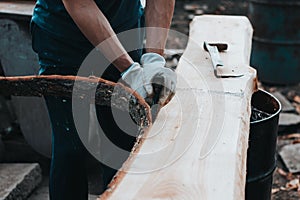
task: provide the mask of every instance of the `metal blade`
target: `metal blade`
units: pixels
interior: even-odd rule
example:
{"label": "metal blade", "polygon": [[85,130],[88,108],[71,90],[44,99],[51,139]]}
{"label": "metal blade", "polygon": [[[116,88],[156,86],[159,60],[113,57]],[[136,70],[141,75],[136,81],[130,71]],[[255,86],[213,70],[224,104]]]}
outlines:
{"label": "metal blade", "polygon": [[213,66],[215,76],[218,78],[238,77],[240,77],[244,75],[244,68],[240,66],[224,66],[224,64],[220,56],[219,49],[223,50],[221,51],[227,50],[228,46],[226,43],[221,43],[209,44],[208,42],[204,42],[204,48],[210,55]]}

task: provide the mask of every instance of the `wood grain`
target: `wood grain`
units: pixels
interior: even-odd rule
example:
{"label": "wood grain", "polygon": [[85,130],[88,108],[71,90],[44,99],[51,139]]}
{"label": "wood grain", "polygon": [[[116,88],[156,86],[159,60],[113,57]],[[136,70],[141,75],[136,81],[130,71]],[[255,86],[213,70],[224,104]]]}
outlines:
{"label": "wood grain", "polygon": [[[195,17],[190,26],[190,36],[188,45],[179,63],[177,70],[178,82],[176,94],[169,104],[162,109],[153,125],[146,133],[129,158],[110,185],[110,188],[98,199],[105,200],[114,200],[125,199],[132,200],[147,199],[164,200],[171,199],[175,200],[190,199],[197,200],[201,199],[210,200],[222,199],[227,200],[233,199],[238,200],[244,199],[246,172],[246,161],[251,108],[250,103],[251,97],[257,86],[256,81],[256,71],[249,66],[249,61],[251,48],[252,30],[250,23],[246,17],[232,16],[205,16]],[[245,75],[238,78],[216,78],[208,54],[203,48],[203,41],[213,42],[227,42],[230,49],[220,55],[225,65],[236,65]]]}

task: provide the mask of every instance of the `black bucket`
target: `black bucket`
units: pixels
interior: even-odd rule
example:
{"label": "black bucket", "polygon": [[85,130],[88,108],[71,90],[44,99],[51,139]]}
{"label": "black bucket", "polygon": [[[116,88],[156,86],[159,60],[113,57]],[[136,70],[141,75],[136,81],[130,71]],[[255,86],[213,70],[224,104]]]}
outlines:
{"label": "black bucket", "polygon": [[[268,93],[259,89],[258,91],[253,94],[251,102],[252,108],[252,113],[250,125],[249,146],[247,154],[247,166],[246,189],[246,200],[270,200],[271,196],[272,180],[272,176],[274,171],[276,167],[276,146],[278,126],[279,114],[281,110],[281,104],[275,97]],[[258,117],[253,117],[259,111]]]}

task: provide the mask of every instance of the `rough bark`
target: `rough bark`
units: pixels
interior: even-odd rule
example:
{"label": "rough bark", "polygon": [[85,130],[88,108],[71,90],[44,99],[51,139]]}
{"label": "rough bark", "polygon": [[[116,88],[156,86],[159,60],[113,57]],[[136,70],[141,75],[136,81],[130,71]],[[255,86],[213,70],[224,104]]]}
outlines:
{"label": "rough bark", "polygon": [[150,108],[143,98],[140,97],[136,92],[120,83],[116,83],[105,80],[101,78],[95,77],[64,76],[58,75],[51,75],[49,76],[31,76],[9,77],[0,77],[0,94],[4,95],[21,96],[58,96],[68,98],[87,100],[94,102],[96,105],[109,106],[130,112],[130,114],[135,121],[142,127],[147,126],[151,123],[151,119]]}

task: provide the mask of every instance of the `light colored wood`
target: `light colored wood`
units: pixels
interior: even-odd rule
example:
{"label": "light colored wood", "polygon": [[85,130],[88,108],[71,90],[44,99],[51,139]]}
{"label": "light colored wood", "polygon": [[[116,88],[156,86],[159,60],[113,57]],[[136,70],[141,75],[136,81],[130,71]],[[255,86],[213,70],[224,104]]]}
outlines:
{"label": "light colored wood", "polygon": [[28,16],[32,16],[33,10],[35,5],[35,1],[25,1],[7,0],[5,1],[1,1],[0,4],[0,13],[9,14],[21,15]]}
{"label": "light colored wood", "polygon": [[[252,93],[256,90],[256,71],[248,66],[251,48],[252,28],[247,18],[235,16],[208,16],[195,17],[190,26],[190,39],[186,50],[181,59],[177,70],[178,78],[177,93],[170,103],[161,110],[155,122],[145,135],[146,139],[141,142],[138,147],[124,165],[123,170],[118,173],[111,186],[100,198],[112,200],[127,199],[145,200],[152,199],[158,200],[173,199],[179,200],[186,199],[192,199],[197,200],[201,199],[210,200],[222,199],[226,200],[233,199],[239,200],[244,199],[244,193],[246,173],[246,159],[248,142],[250,111],[250,101]],[[229,44],[229,50],[221,55],[225,65],[235,65],[245,72],[244,77],[220,79],[214,76],[213,69],[208,53],[203,50],[203,41],[214,42],[225,42]]]}

